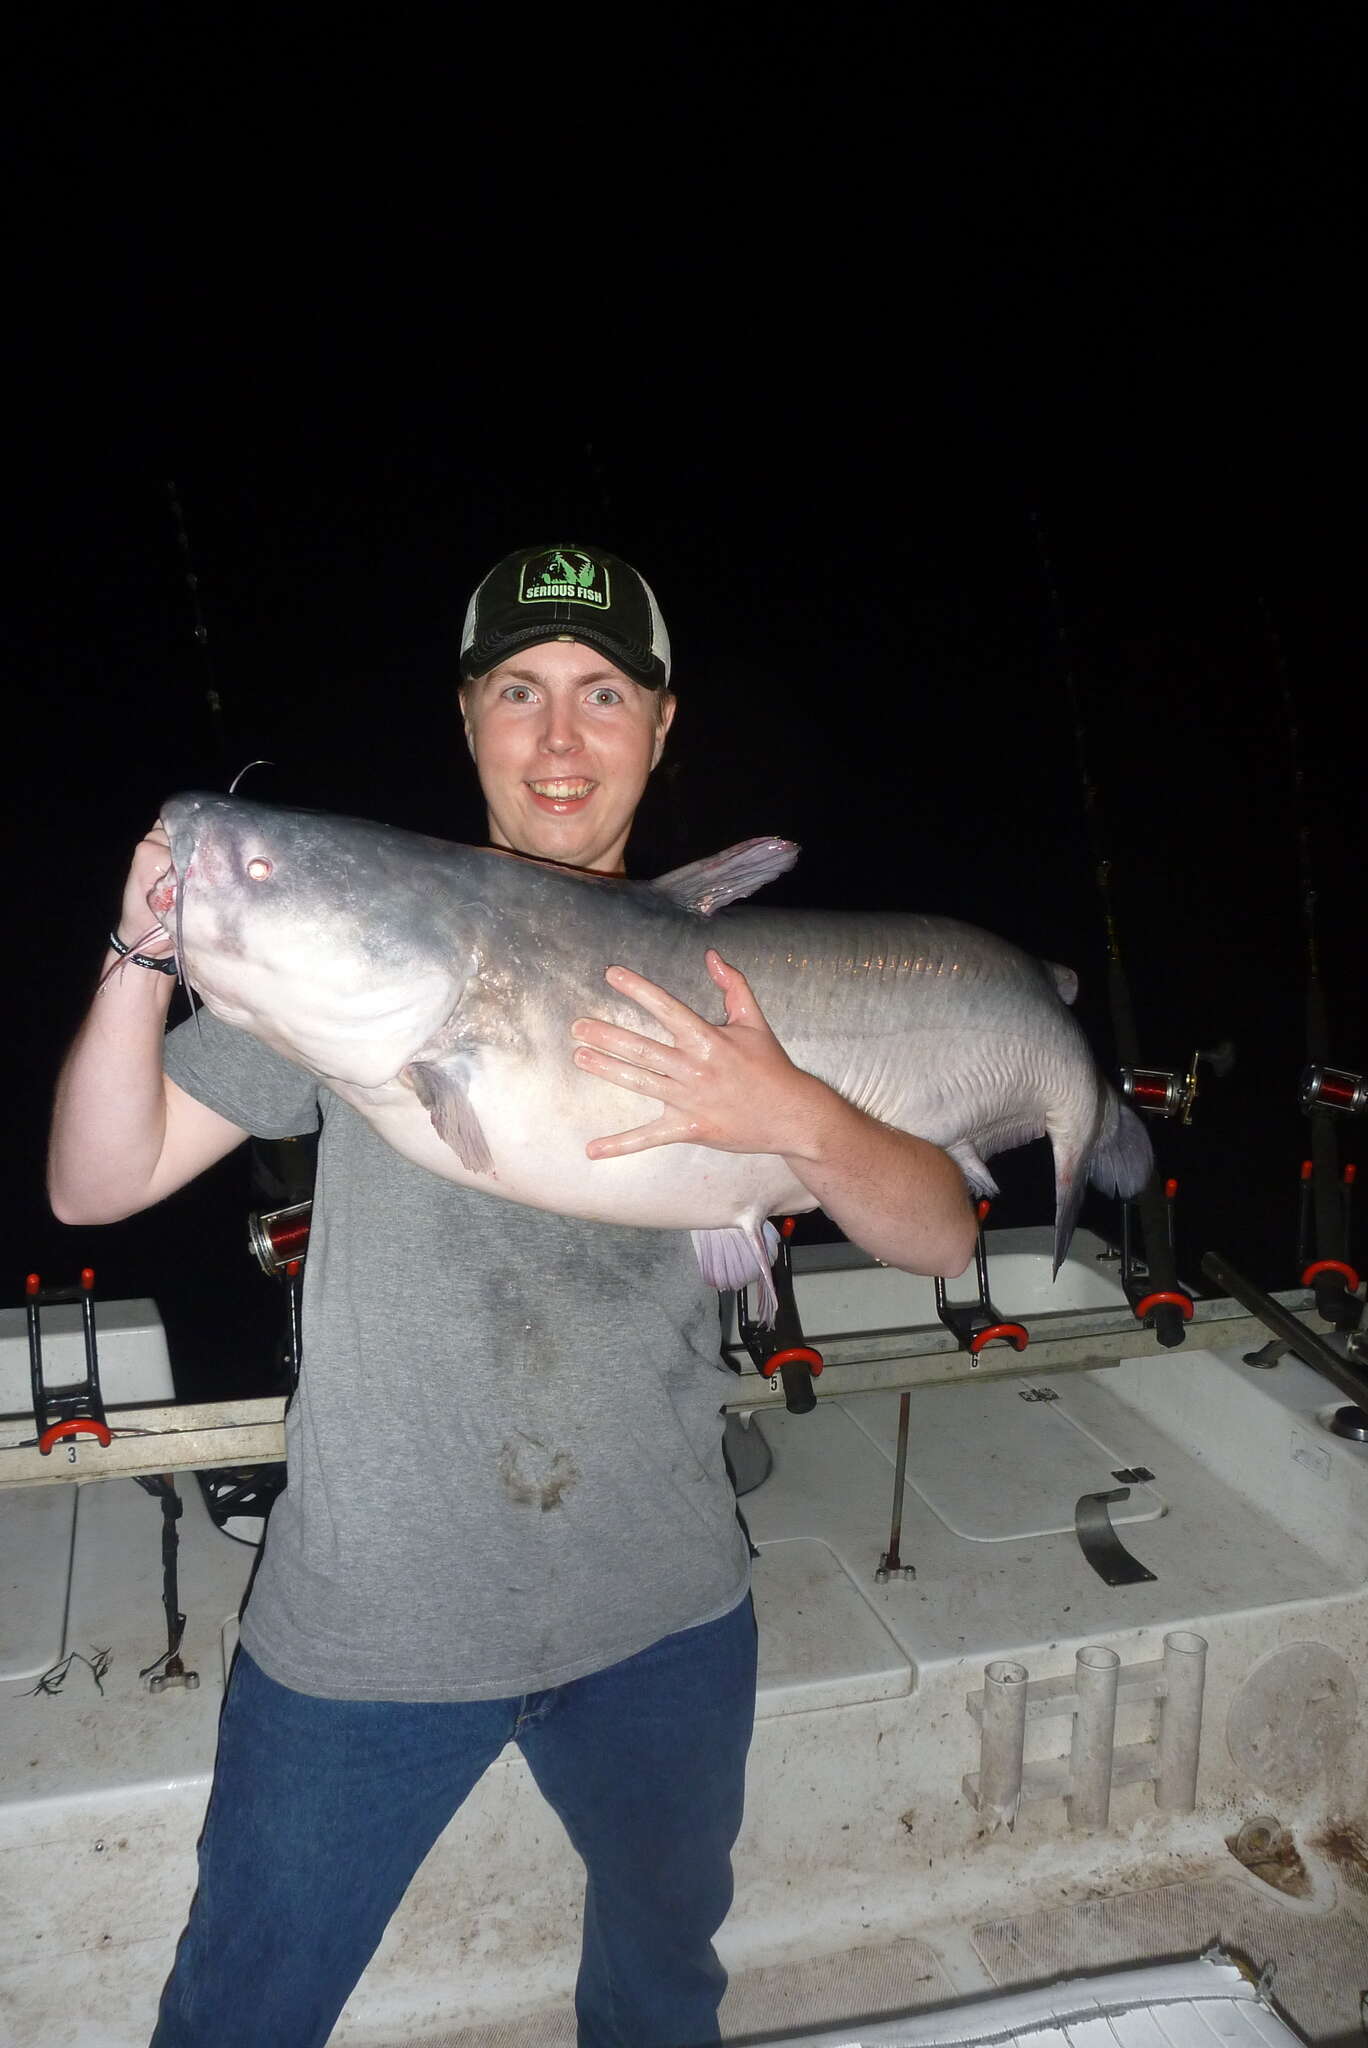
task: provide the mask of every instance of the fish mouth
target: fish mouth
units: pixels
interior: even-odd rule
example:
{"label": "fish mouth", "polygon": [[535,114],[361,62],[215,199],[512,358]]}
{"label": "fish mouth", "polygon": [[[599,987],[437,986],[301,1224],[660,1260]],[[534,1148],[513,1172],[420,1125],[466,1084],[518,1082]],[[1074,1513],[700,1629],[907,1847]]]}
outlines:
{"label": "fish mouth", "polygon": [[584,807],[599,785],[592,778],[578,777],[554,777],[550,778],[527,779],[525,785],[538,807],[557,815],[566,815]]}
{"label": "fish mouth", "polygon": [[174,864],[154,884],[147,894],[146,900],[149,909],[161,922],[169,934],[171,929],[170,920],[177,906],[179,894],[177,873]]}

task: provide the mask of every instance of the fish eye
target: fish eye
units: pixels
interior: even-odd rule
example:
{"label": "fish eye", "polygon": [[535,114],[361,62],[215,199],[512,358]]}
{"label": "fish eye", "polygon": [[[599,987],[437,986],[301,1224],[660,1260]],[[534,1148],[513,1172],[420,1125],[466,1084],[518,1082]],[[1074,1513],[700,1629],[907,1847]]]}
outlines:
{"label": "fish eye", "polygon": [[263,880],[268,878],[273,870],[273,863],[266,857],[258,856],[249,860],[246,865],[247,875],[254,880]]}

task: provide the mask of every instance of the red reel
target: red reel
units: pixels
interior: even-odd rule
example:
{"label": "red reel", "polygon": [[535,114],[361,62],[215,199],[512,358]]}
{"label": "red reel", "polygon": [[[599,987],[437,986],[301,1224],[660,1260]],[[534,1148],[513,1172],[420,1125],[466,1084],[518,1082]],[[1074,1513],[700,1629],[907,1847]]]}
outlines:
{"label": "red reel", "polygon": [[264,1271],[270,1275],[298,1266],[305,1256],[310,1234],[312,1201],[306,1200],[272,1212],[255,1213],[249,1216],[249,1247]]}
{"label": "red reel", "polygon": [[1123,1067],[1121,1071],[1122,1092],[1126,1100],[1136,1108],[1154,1115],[1169,1117],[1182,1116],[1189,1105],[1189,1090],[1186,1077],[1172,1070],[1164,1070]]}
{"label": "red reel", "polygon": [[1368,1105],[1368,1083],[1363,1075],[1312,1063],[1303,1070],[1299,1085],[1300,1105],[1304,1111],[1316,1106],[1349,1114],[1361,1113]]}

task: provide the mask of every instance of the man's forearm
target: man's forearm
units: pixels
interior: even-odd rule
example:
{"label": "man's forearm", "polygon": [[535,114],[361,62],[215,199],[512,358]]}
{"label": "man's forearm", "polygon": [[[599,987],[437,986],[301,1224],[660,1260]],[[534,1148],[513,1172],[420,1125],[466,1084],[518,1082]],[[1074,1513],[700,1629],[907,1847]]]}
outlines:
{"label": "man's forearm", "polygon": [[[174,985],[170,977],[129,964],[116,973],[96,997],[60,1072],[56,1090],[48,1153],[48,1193],[54,1212],[62,1221],[88,1223],[117,1221],[146,1205],[165,1139],[166,1105],[161,1056],[166,1017]],[[104,970],[118,962],[112,949],[105,958]]]}
{"label": "man's forearm", "polygon": [[801,1152],[785,1155],[788,1165],[847,1237],[884,1263],[916,1273],[958,1275],[973,1256],[977,1222],[960,1168],[939,1147],[876,1121],[818,1082],[821,1093],[812,1097]]}

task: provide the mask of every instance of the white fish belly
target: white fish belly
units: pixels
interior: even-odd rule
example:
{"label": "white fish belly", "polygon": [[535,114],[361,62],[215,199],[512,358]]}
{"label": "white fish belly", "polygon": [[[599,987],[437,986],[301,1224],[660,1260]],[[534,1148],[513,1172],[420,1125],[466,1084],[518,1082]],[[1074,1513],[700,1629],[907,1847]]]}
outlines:
{"label": "white fish belly", "polygon": [[659,1104],[625,1092],[569,1067],[564,1086],[549,1085],[518,1063],[486,1057],[469,1090],[494,1162],[493,1173],[471,1171],[439,1136],[413,1092],[399,1083],[373,1092],[335,1088],[397,1152],[434,1174],[492,1196],[582,1219],[664,1229],[721,1229],[780,1213],[802,1213],[817,1206],[816,1200],[778,1155],[737,1154],[676,1142],[619,1158],[589,1159],[584,1150],[590,1139],[619,1133],[652,1120]]}

